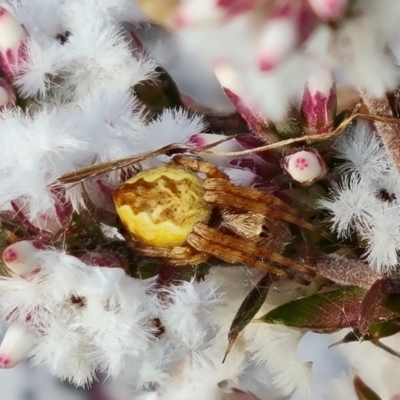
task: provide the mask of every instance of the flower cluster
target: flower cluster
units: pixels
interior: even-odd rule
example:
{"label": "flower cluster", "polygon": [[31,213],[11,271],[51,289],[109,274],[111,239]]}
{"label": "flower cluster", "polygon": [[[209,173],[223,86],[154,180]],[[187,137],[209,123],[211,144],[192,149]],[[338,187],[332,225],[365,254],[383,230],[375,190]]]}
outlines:
{"label": "flower cluster", "polygon": [[[373,339],[375,344],[389,332],[399,332],[400,311],[386,304],[385,297],[399,292],[396,276],[386,272],[397,269],[400,246],[400,173],[377,124],[358,121],[349,129],[345,127],[359,115],[340,99],[341,81],[348,81],[374,104],[377,95],[393,113],[376,116],[384,127],[386,115],[395,117],[398,93],[385,94],[400,83],[400,73],[390,49],[396,39],[400,8],[396,0],[160,0],[113,0],[0,0],[0,252],[0,316],[8,329],[0,346],[0,368],[11,368],[25,358],[77,386],[88,386],[102,377],[121,381],[129,387],[134,398],[146,400],[239,399],[295,399],[309,392],[317,372],[309,358],[297,355],[299,342],[309,330],[330,333],[352,328],[342,342]],[[143,11],[152,16],[157,8],[173,29],[178,44],[186,44],[218,79],[215,90],[231,102],[230,115],[218,113],[211,104],[199,104],[195,91],[183,94],[163,63],[166,49],[153,51],[146,44],[149,28]],[[122,216],[117,194],[137,199],[145,220],[164,211],[170,197],[156,194],[152,212],[144,211],[147,193],[157,193],[157,178],[164,182],[163,188],[177,199],[162,223],[180,228],[169,217],[178,215],[179,201],[195,199],[207,210],[205,219],[193,223],[176,247],[140,240]],[[196,181],[196,193],[181,198],[180,174],[170,177],[165,174],[147,182],[147,170],[168,162]],[[351,383],[346,376],[329,396],[352,396],[369,389],[357,375]],[[207,82],[190,77],[188,86],[208,86]],[[124,210],[132,211],[134,201],[130,198]],[[144,231],[159,225],[153,221]]]}
{"label": "flower cluster", "polygon": [[328,94],[335,74],[361,90],[365,90],[378,97],[382,96],[387,90],[393,90],[400,81],[395,59],[388,49],[398,35],[397,25],[400,13],[399,3],[394,0],[381,1],[365,0],[347,1],[307,0],[183,0],[172,18],[172,25],[181,32],[181,39],[187,48],[218,64],[225,62],[241,80],[236,87],[240,96],[248,104],[261,110],[265,117],[274,120],[281,120],[287,113],[288,105],[296,105],[302,97],[304,86],[308,83],[313,89]]}
{"label": "flower cluster", "polygon": [[[222,395],[254,391],[258,375],[271,376],[280,393],[307,392],[311,378],[310,367],[297,358],[296,347],[303,333],[282,326],[254,325],[230,352],[228,362],[221,364],[228,343],[227,334],[235,312],[259,275],[238,270],[227,273],[217,268],[203,280],[198,279],[163,281],[163,273],[144,279],[133,278],[127,260],[117,251],[107,252],[100,248],[105,242],[92,242],[91,228],[86,226],[82,235],[78,213],[85,215],[88,202],[102,211],[98,221],[111,224],[96,232],[108,242],[115,238],[115,211],[111,196],[113,189],[136,171],[130,170],[116,171],[88,181],[79,186],[53,185],[59,176],[91,164],[110,161],[156,149],[173,142],[183,142],[196,146],[222,139],[216,135],[202,134],[206,126],[203,119],[183,109],[166,108],[149,117],[149,110],[136,96],[144,86],[150,92],[157,64],[141,44],[132,26],[122,21],[135,22],[140,16],[130,0],[95,2],[53,2],[50,6],[45,2],[11,2],[2,6],[1,28],[6,31],[2,65],[4,98],[0,122],[2,155],[0,161],[0,214],[7,230],[18,225],[21,229],[2,253],[8,276],[0,279],[0,310],[9,327],[0,348],[0,367],[9,369],[28,356],[34,365],[44,366],[54,375],[80,386],[89,385],[101,373],[110,378],[129,382],[137,393],[154,392],[167,398],[184,398],[191,391],[196,398],[218,398]],[[270,183],[261,181],[269,165],[280,171],[279,159],[273,155],[229,161],[221,164],[237,183],[274,190]],[[231,150],[249,147],[262,143],[251,137],[249,142],[232,141],[227,145]],[[142,162],[144,168],[160,163],[162,159]],[[246,274],[249,283],[243,287],[231,284],[235,281],[242,283]],[[285,362],[277,351],[282,345],[287,355]],[[269,336],[271,345],[263,345],[263,336]],[[293,360],[287,373],[286,359]],[[295,284],[294,295],[300,294]]]}
{"label": "flower cluster", "polygon": [[353,130],[339,140],[335,146],[335,150],[339,158],[343,161],[339,168],[341,179],[333,186],[330,198],[320,201],[320,205],[330,211],[333,230],[338,233],[340,237],[347,238],[355,233],[365,245],[365,255],[367,260],[372,267],[383,272],[396,268],[398,264],[398,252],[400,248],[399,236],[400,226],[400,209],[399,205],[400,187],[400,179],[399,174],[379,140],[374,129],[368,124],[359,122]]}
{"label": "flower cluster", "polygon": [[[11,368],[26,357],[31,357],[33,364],[47,367],[54,375],[80,386],[90,384],[101,371],[108,377],[122,379],[132,383],[137,392],[156,391],[168,398],[184,398],[185,394],[193,390],[197,399],[204,395],[214,398],[240,384],[238,379],[254,380],[253,376],[246,373],[250,365],[266,374],[265,365],[269,365],[275,384],[286,394],[294,390],[307,391],[311,377],[309,367],[296,357],[296,346],[302,334],[284,327],[254,326],[242,339],[242,344],[234,347],[226,364],[220,365],[227,343],[226,330],[238,304],[243,295],[239,292],[222,295],[232,282],[243,278],[243,271],[238,270],[228,273],[216,270],[204,281],[177,282],[166,285],[158,277],[140,281],[127,276],[120,263],[104,255],[86,254],[79,259],[63,252],[47,248],[36,241],[21,241],[6,248],[2,256],[11,276],[0,279],[0,294],[1,310],[10,325],[0,348],[0,367]],[[271,296],[281,300],[288,297],[278,288]],[[264,345],[261,336],[269,339]],[[229,285],[223,284],[229,278]],[[81,260],[91,261],[90,265]],[[249,290],[244,286],[243,293]],[[284,349],[286,356],[281,358]]]}
{"label": "flower cluster", "polygon": [[[166,287],[160,287],[155,279],[139,280],[127,277],[120,265],[113,265],[104,257],[91,258],[93,267],[63,252],[40,248],[36,242],[20,241],[4,250],[3,259],[11,274],[10,278],[3,278],[0,283],[2,311],[10,325],[0,350],[0,363],[3,368],[12,367],[24,357],[31,356],[34,365],[44,365],[55,375],[63,379],[67,379],[79,386],[91,383],[99,371],[113,378],[129,375],[139,386],[147,384],[157,376],[159,385],[163,383],[163,376],[188,355],[208,346],[215,335],[216,329],[211,320],[211,310],[219,303],[214,282],[183,282]],[[105,266],[98,266],[102,260]]]}

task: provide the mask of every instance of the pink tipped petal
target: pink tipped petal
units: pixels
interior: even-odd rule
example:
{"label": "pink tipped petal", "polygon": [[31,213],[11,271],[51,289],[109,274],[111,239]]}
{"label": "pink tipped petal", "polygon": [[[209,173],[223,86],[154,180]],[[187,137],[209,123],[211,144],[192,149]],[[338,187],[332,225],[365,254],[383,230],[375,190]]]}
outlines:
{"label": "pink tipped petal", "polygon": [[282,61],[286,57],[296,48],[304,42],[319,23],[318,18],[316,17],[307,3],[288,0],[279,0],[276,4],[261,34],[261,41],[258,59],[258,68],[263,72],[269,72],[275,69]]}
{"label": "pink tipped petal", "polygon": [[333,76],[330,70],[324,69],[316,72],[309,80],[304,92],[300,110],[302,116],[305,121],[310,134],[327,133],[333,129],[333,120],[336,114],[337,98],[336,85],[333,80]]}
{"label": "pink tipped petal", "polygon": [[18,275],[23,275],[27,274],[31,272],[38,267],[35,256],[35,252],[38,250],[33,241],[25,240],[13,244],[7,247],[3,252],[2,256],[4,262],[9,270]]}
{"label": "pink tipped petal", "polygon": [[0,51],[5,51],[11,48],[12,49],[16,48],[20,43],[23,40],[27,37],[26,31],[23,27],[15,18],[10,12],[3,7],[0,7],[1,16],[0,17]]}
{"label": "pink tipped petal", "polygon": [[213,63],[214,72],[216,76],[222,87],[229,90],[238,96],[240,96],[242,90],[240,83],[240,79],[238,75],[235,71],[229,64],[229,63],[222,60],[218,60]]}
{"label": "pink tipped petal", "polygon": [[130,48],[133,56],[137,58],[144,57],[142,56],[146,55],[146,51],[141,41],[135,32],[135,26],[132,24],[128,22],[123,22],[120,24],[122,29],[122,34],[127,43],[129,43]]}
{"label": "pink tipped petal", "polygon": [[290,19],[276,19],[278,20],[269,21],[262,34],[261,47],[258,64],[259,69],[263,72],[269,72],[275,69],[277,66],[284,58],[288,54],[298,45],[298,37],[296,28]]}
{"label": "pink tipped petal", "polygon": [[214,71],[223,88],[223,90],[227,98],[246,122],[250,130],[254,133],[268,139],[268,128],[267,123],[262,116],[261,112],[253,107],[251,107],[244,102],[240,93],[244,90],[240,87],[239,78],[233,68],[231,68],[229,64],[221,60],[214,63]]}
{"label": "pink tipped petal", "polygon": [[264,72],[268,72],[274,69],[282,60],[289,53],[296,47],[300,40],[296,23],[296,17],[299,7],[297,3],[288,0],[278,1],[271,14],[261,34],[261,41],[258,65],[260,70]]}
{"label": "pink tipped petal", "polygon": [[284,158],[282,165],[288,174],[296,181],[300,183],[304,186],[308,186],[320,179],[326,174],[326,166],[324,161],[318,152],[314,149],[303,149],[301,150],[297,150]]}
{"label": "pink tipped petal", "polygon": [[18,66],[25,55],[24,42],[27,37],[26,31],[23,27],[7,9],[0,7],[1,14],[0,19],[0,67],[2,71],[8,78],[12,78],[18,71]]}
{"label": "pink tipped petal", "polygon": [[309,0],[309,2],[314,11],[321,19],[328,20],[334,20],[340,18],[345,12],[349,2],[348,0]]}
{"label": "pink tipped petal", "polygon": [[29,356],[35,344],[35,339],[33,334],[28,330],[26,326],[20,323],[11,324],[6,333],[0,347],[0,368],[7,369],[12,368]]}

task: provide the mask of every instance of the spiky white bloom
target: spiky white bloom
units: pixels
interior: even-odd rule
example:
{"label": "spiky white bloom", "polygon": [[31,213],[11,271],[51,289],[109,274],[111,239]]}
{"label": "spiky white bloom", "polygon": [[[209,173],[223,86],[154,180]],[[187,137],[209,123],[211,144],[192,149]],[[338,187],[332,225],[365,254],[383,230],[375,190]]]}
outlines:
{"label": "spiky white bloom", "polygon": [[[285,115],[288,104],[298,103],[307,80],[314,75],[317,68],[343,68],[351,83],[355,86],[368,92],[373,96],[380,97],[388,90],[394,89],[400,80],[395,60],[387,51],[388,46],[398,39],[397,22],[400,16],[400,4],[395,0],[388,0],[377,2],[373,0],[339,1],[335,2],[335,12],[328,10],[328,5],[323,2],[309,1],[312,7],[304,0],[293,1],[285,0],[232,1],[226,2],[214,0],[184,0],[177,12],[176,27],[181,30],[181,39],[185,46],[211,62],[222,60],[230,65],[241,78],[244,99],[249,105],[254,105],[264,112],[264,117],[279,120]],[[325,22],[332,19],[339,22],[333,30]]]}
{"label": "spiky white bloom", "polygon": [[342,176],[341,181],[333,186],[330,194],[330,198],[320,201],[320,205],[331,212],[332,229],[342,237],[346,237],[354,231],[367,243],[366,257],[370,264],[379,271],[386,271],[397,266],[400,247],[400,180],[396,170],[388,156],[375,131],[371,130],[368,124],[358,123],[356,127],[341,138],[335,147],[338,157],[345,161],[339,170]]}
{"label": "spiky white bloom", "polygon": [[[159,398],[172,399],[199,398],[218,399],[224,392],[222,382],[232,382],[232,387],[251,392],[261,385],[264,389],[273,387],[265,381],[258,383],[259,376],[271,376],[280,393],[307,391],[310,377],[309,367],[297,357],[297,344],[301,334],[288,328],[256,324],[248,327],[232,349],[227,362],[221,364],[227,345],[227,335],[230,323],[239,305],[259,274],[247,273],[240,269],[229,270],[217,269],[203,282],[184,282],[161,286],[155,279],[139,280],[128,277],[122,269],[91,266],[63,252],[36,248],[29,242],[18,242],[7,249],[3,258],[12,276],[0,278],[0,295],[1,313],[13,327],[19,326],[17,338],[10,333],[0,347],[0,357],[7,356],[7,365],[12,365],[24,357],[31,357],[33,364],[47,367],[52,374],[78,385],[89,384],[96,376],[97,371],[103,372],[112,378],[124,379],[139,391],[153,385]],[[279,286],[272,291],[271,301],[276,304],[287,300],[288,293]],[[227,283],[227,274],[242,284],[247,275],[247,285],[234,287],[228,294],[223,289],[232,289]],[[296,297],[302,293],[292,285],[290,296]],[[265,398],[260,388],[256,395]],[[272,307],[266,305],[261,313]],[[283,348],[286,356],[281,357]],[[22,261],[26,268],[21,268]]]}
{"label": "spiky white bloom", "polygon": [[[19,108],[6,112],[0,120],[0,145],[4,152],[0,165],[1,182],[0,187],[0,211],[10,210],[12,204],[15,211],[20,212],[33,227],[57,232],[64,225],[59,220],[60,209],[71,203],[75,210],[81,206],[82,188],[74,188],[64,193],[55,193],[51,187],[58,176],[94,162],[110,161],[158,148],[172,142],[181,142],[191,135],[203,131],[204,125],[199,117],[189,117],[184,111],[166,111],[153,122],[146,124],[144,116],[131,88],[139,82],[152,76],[156,62],[145,54],[133,54],[129,43],[123,33],[120,23],[127,19],[133,21],[140,17],[132,0],[72,1],[65,5],[63,0],[50,1],[10,1],[4,5],[16,21],[24,26],[28,33],[24,43],[25,57],[20,61],[19,74],[15,77],[19,96],[28,97],[26,110]],[[120,183],[119,176],[109,176],[111,189]],[[90,183],[86,189],[91,193],[95,192]],[[3,29],[10,29],[6,23]]]}
{"label": "spiky white bloom", "polygon": [[[10,1],[9,5],[19,22],[24,25],[29,34],[26,44],[27,57],[21,66],[22,74],[18,77],[17,82],[23,95],[32,96],[39,94],[44,98],[49,96],[49,90],[53,91],[51,95],[61,101],[72,101],[88,93],[95,87],[111,92],[123,90],[150,76],[154,67],[154,61],[143,57],[139,59],[132,57],[129,45],[123,38],[119,23],[125,20],[138,20],[137,11],[132,2],[126,0],[78,1],[68,2],[67,7],[63,0],[55,0],[51,2],[40,0],[35,2],[23,1]],[[56,35],[65,35],[66,31],[70,33],[65,42],[59,43]]]}
{"label": "spiky white bloom", "polygon": [[[52,374],[78,385],[87,385],[96,377],[96,371],[103,372],[113,378],[129,375],[129,380],[137,385],[142,382],[140,366],[157,361],[159,370],[168,376],[183,362],[190,362],[193,351],[208,348],[218,330],[212,321],[211,310],[219,304],[215,283],[210,281],[198,283],[193,281],[157,289],[156,279],[138,280],[128,277],[121,268],[107,268],[87,265],[78,259],[59,251],[31,249],[20,242],[9,247],[8,252],[13,249],[13,256],[7,254],[4,258],[13,276],[0,278],[0,290],[1,314],[14,326],[23,325],[33,339],[34,346],[27,347],[25,357],[30,356],[34,365],[46,366]],[[17,357],[19,361],[23,357],[16,353],[10,344],[14,336],[5,340],[0,348],[1,356],[7,348],[9,358],[13,361]],[[26,271],[14,266],[21,259],[27,261],[28,257],[30,266],[28,276]],[[147,358],[153,353],[159,357],[155,360]]]}

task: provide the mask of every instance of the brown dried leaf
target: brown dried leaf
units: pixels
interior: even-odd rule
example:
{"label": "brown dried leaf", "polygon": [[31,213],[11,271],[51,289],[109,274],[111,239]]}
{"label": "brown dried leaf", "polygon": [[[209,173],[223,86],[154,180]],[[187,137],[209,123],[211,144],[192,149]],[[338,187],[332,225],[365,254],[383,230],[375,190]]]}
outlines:
{"label": "brown dried leaf", "polygon": [[381,279],[374,282],[374,283],[368,291],[363,299],[360,310],[360,311],[358,328],[363,338],[367,332],[368,328],[371,324],[371,319],[373,318],[376,308],[383,305],[384,301],[386,300],[389,293],[389,288],[386,280]]}

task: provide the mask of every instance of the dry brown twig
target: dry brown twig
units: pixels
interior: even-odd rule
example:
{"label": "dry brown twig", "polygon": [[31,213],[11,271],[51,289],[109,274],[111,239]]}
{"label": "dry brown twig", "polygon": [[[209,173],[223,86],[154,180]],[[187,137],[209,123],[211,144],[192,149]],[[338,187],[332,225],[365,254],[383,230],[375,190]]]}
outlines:
{"label": "dry brown twig", "polygon": [[[325,134],[320,134],[305,136],[279,141],[279,142],[263,146],[257,148],[233,152],[218,152],[207,150],[200,148],[189,151],[192,153],[225,156],[239,156],[277,149],[289,145],[296,143],[300,143],[311,144],[317,142],[333,139],[337,139],[354,120],[360,118],[375,122],[379,122],[383,125],[400,125],[400,119],[378,114],[373,114],[359,113],[358,111],[360,104],[356,111],[347,118],[332,132]],[[400,165],[400,151],[399,153],[399,167]],[[397,147],[400,147],[400,141]],[[397,136],[395,140],[398,140]]]}

